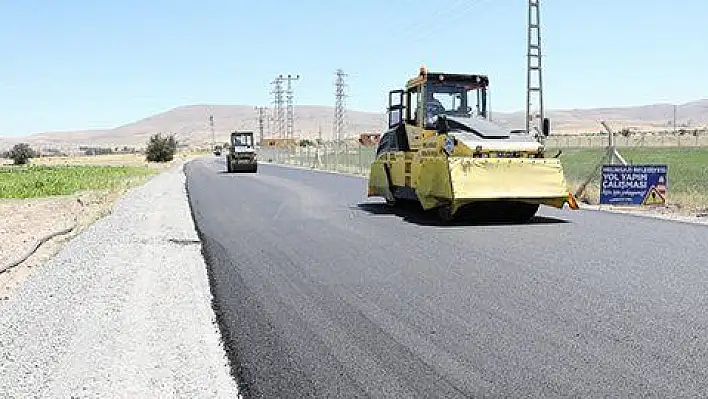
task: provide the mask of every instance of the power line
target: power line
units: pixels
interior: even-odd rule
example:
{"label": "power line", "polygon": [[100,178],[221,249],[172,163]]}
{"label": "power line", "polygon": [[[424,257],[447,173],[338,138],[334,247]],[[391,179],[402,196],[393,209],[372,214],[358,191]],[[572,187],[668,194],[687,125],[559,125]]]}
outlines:
{"label": "power line", "polygon": [[[286,137],[290,138],[290,139],[294,138],[294,104],[293,106],[294,96],[292,86],[292,81],[299,80],[301,75],[296,75],[294,76],[289,74],[284,78],[287,82],[286,96],[287,106],[287,132]],[[281,79],[283,78],[281,74]]]}
{"label": "power line", "polygon": [[284,120],[283,95],[283,79],[282,75],[280,75],[274,79],[274,81],[270,83],[274,85],[274,89],[270,93],[273,94],[274,113],[275,135],[280,138],[284,137],[283,136]]}
{"label": "power line", "polygon": [[266,116],[266,112],[268,109],[268,107],[260,106],[256,107],[255,108],[258,113],[258,117],[259,139],[259,145],[263,145],[264,137],[264,124]]}
{"label": "power line", "polygon": [[344,131],[344,126],[345,100],[346,96],[345,91],[346,84],[344,79],[347,75],[341,69],[336,70],[335,93],[335,99],[334,132],[335,139],[339,141],[343,139]]}
{"label": "power line", "polygon": [[478,6],[489,0],[457,0],[457,2],[450,2],[444,7],[438,7],[435,11],[425,15],[420,21],[410,21],[403,30],[395,32],[389,39],[394,41],[400,38],[409,42],[414,42],[432,34],[437,34],[439,29],[437,22],[440,21],[447,26],[455,26],[450,23],[464,17],[471,17],[467,12],[475,7],[479,8]]}
{"label": "power line", "polygon": [[428,13],[424,13],[421,18],[409,20],[405,27],[398,32],[397,36],[408,38],[415,35],[416,37],[429,35],[432,30],[437,30],[437,27],[430,27],[430,21],[437,21],[441,20],[446,21],[445,14],[456,14],[462,11],[457,8],[463,5],[465,9],[469,8],[469,2],[473,3],[477,0],[452,0],[447,2],[445,7],[438,6],[435,9]]}
{"label": "power line", "polygon": [[540,7],[539,0],[528,0],[528,6],[527,72],[526,120],[526,132],[531,133],[531,127],[537,129],[537,134],[541,133],[544,116],[542,73],[542,64],[540,22]]}

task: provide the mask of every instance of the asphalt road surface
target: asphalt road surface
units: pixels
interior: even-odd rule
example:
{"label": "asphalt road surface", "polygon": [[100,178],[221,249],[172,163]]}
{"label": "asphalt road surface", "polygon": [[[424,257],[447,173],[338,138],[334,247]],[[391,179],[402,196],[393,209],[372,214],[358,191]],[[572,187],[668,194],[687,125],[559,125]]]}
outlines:
{"label": "asphalt road surface", "polygon": [[258,174],[226,174],[222,159],[198,160],[186,166],[188,189],[196,223],[201,235],[222,329],[242,394],[253,397],[343,397],[596,396],[604,395],[701,396],[708,394],[708,290],[708,231],[706,227],[624,215],[542,208],[537,219],[526,225],[470,225],[436,226],[432,218],[416,210],[389,211],[378,199],[366,199],[366,179],[261,164]]}

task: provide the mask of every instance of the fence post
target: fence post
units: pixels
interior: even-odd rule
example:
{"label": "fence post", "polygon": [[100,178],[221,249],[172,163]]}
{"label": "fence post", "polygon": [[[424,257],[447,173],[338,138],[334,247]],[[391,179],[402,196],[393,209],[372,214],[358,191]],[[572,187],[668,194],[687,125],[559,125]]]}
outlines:
{"label": "fence post", "polygon": [[340,142],[340,172],[345,172],[346,170],[346,145],[344,142]]}
{"label": "fence post", "polygon": [[350,157],[348,144],[345,141],[344,143],[345,163],[345,173],[351,173],[350,166]]}
{"label": "fence post", "polygon": [[338,141],[334,141],[334,167],[333,171],[338,172],[339,170],[340,155],[339,152],[339,145],[340,145]]}
{"label": "fence post", "polygon": [[336,141],[334,141],[333,144],[334,160],[333,164],[333,168],[332,170],[337,173],[339,166],[339,143]]}
{"label": "fence post", "polygon": [[358,174],[363,175],[362,155],[362,144],[359,144],[357,150],[358,168]]}
{"label": "fence post", "polygon": [[329,156],[326,142],[323,142],[322,144],[324,155],[324,164],[322,169],[325,170],[329,170]]}

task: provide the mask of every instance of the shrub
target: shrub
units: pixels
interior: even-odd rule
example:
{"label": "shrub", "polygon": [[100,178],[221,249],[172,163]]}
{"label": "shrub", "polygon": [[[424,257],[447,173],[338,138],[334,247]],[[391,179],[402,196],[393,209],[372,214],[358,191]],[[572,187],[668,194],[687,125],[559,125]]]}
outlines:
{"label": "shrub", "polygon": [[35,157],[36,155],[35,153],[27,143],[19,143],[12,147],[9,153],[9,157],[13,160],[15,165],[23,165],[28,163],[29,159]]}
{"label": "shrub", "polygon": [[150,139],[146,149],[146,158],[148,162],[167,162],[172,161],[176,152],[177,143],[173,135],[171,135],[164,137],[160,134],[154,134]]}

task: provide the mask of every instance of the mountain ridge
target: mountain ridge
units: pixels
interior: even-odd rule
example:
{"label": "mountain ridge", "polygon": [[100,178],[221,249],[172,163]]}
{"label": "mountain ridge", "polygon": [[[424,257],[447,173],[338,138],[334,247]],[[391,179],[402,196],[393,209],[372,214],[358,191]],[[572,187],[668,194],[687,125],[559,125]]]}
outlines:
{"label": "mountain ridge", "polygon": [[[35,147],[118,146],[143,146],[152,134],[159,133],[174,133],[179,141],[191,146],[210,145],[212,137],[208,119],[210,114],[214,116],[214,130],[217,143],[227,141],[229,132],[236,130],[251,130],[259,134],[256,106],[241,104],[188,104],[169,109],[114,128],[44,132],[22,137],[0,137],[0,149],[6,149],[19,142],[26,142]],[[673,128],[674,105],[665,103],[595,108],[551,109],[546,111],[546,116],[551,119],[553,134],[575,134],[585,132],[598,132],[602,129],[598,122],[603,119],[617,129],[627,127],[650,130]],[[295,105],[294,109],[295,115],[295,132],[298,137],[332,139],[334,107],[325,105]],[[347,122],[346,130],[349,136],[382,131],[386,123],[386,113],[351,110],[346,110],[345,115]],[[708,98],[677,105],[677,126],[703,127],[708,124]],[[524,128],[524,111],[497,112],[492,109],[492,120],[508,128]],[[269,137],[273,123],[265,123],[265,137]]]}

